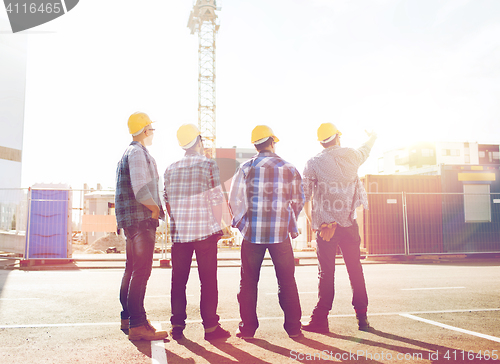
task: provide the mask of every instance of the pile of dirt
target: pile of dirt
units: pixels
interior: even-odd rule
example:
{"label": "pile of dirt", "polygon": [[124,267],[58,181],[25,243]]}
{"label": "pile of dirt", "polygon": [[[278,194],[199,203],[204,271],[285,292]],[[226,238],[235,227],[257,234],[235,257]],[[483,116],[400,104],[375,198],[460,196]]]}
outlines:
{"label": "pile of dirt", "polygon": [[109,234],[105,236],[98,239],[93,243],[88,246],[83,252],[87,254],[105,254],[107,249],[113,246],[118,252],[125,253],[126,242],[124,237],[120,235],[113,234]]}

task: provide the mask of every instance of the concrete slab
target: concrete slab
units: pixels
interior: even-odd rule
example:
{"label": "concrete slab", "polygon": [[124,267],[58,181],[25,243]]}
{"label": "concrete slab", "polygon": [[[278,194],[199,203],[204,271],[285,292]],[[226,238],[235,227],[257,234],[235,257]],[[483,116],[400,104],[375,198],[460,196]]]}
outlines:
{"label": "concrete slab", "polygon": [[[369,318],[374,330],[370,332],[358,332],[351,304],[352,295],[345,266],[339,266],[336,272],[336,298],[329,318],[331,334],[306,333],[303,339],[291,340],[283,329],[283,315],[277,297],[277,285],[273,266],[263,266],[259,287],[258,310],[260,325],[252,342],[233,337],[239,321],[238,303],[236,297],[239,285],[239,267],[222,267],[218,269],[219,285],[219,313],[222,326],[234,333],[228,340],[210,343],[204,340],[199,309],[199,281],[197,271],[193,268],[187,288],[187,316],[186,339],[177,342],[170,339],[161,344],[168,363],[270,363],[310,362],[393,363],[455,363],[498,362],[500,343],[500,311],[498,302],[500,263],[496,261],[473,263],[461,260],[448,264],[365,264],[364,268],[370,300]],[[17,270],[0,270],[0,334],[2,341],[1,364],[33,362],[40,363],[157,363],[158,345],[153,350],[150,342],[130,342],[119,328],[119,312],[118,291],[123,269],[98,269],[21,271]],[[155,269],[148,283],[145,304],[149,319],[169,330],[171,269]],[[305,322],[317,301],[317,268],[313,266],[298,266],[295,273]]]}

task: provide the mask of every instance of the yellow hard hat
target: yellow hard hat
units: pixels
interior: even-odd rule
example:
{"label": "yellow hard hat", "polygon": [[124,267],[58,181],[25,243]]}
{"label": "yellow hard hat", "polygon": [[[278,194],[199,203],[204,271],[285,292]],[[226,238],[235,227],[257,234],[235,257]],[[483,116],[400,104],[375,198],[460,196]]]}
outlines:
{"label": "yellow hard hat", "polygon": [[142,112],[136,112],[129,117],[128,122],[128,126],[130,134],[135,134],[146,126],[151,124],[152,122],[148,116],[148,115]]}
{"label": "yellow hard hat", "polygon": [[338,130],[334,124],[330,123],[325,123],[321,124],[317,131],[318,141],[323,142],[329,139],[337,134],[339,135],[339,136],[343,134]]}
{"label": "yellow hard hat", "polygon": [[190,148],[194,143],[196,139],[201,133],[197,127],[193,124],[184,124],[178,129],[177,133],[177,137],[179,145],[183,148],[186,149]]}
{"label": "yellow hard hat", "polygon": [[252,144],[260,144],[258,142],[265,138],[272,137],[274,141],[274,142],[278,142],[279,140],[274,134],[271,128],[265,125],[258,125],[252,130],[251,141]]}

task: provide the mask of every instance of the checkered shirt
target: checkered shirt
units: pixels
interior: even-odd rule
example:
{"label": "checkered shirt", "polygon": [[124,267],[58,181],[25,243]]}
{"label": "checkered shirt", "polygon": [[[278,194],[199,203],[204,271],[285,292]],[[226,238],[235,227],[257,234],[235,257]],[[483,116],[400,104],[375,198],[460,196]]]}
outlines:
{"label": "checkered shirt", "polygon": [[304,205],[304,196],[300,174],[294,166],[273,153],[264,151],[242,165],[238,170],[232,182],[230,194],[230,205],[233,215],[233,226],[240,230],[245,240],[253,243],[262,244],[279,243],[285,241],[290,233],[293,239],[298,236],[297,218]]}
{"label": "checkered shirt", "polygon": [[368,204],[366,192],[358,176],[358,169],[368,158],[373,142],[369,142],[357,149],[334,146],[325,149],[307,162],[304,171],[304,190],[306,201],[312,200],[312,228],[317,231],[322,223],[329,223],[336,222],[343,227],[348,227],[352,225],[355,218],[355,209],[362,204],[368,210]]}
{"label": "checkered shirt", "polygon": [[166,170],[164,176],[164,198],[170,209],[170,230],[173,243],[191,242],[203,240],[216,233],[221,232],[221,226],[215,219],[212,208],[225,203],[220,180],[219,170],[215,161],[198,154],[187,153],[182,159],[170,165]]}
{"label": "checkered shirt", "polygon": [[134,141],[129,145],[118,164],[117,168],[116,177],[115,211],[118,229],[129,227],[151,218],[152,212],[142,203],[153,201],[160,207],[160,218],[165,218],[160,199],[158,185],[159,177],[155,160],[144,146],[138,142]]}

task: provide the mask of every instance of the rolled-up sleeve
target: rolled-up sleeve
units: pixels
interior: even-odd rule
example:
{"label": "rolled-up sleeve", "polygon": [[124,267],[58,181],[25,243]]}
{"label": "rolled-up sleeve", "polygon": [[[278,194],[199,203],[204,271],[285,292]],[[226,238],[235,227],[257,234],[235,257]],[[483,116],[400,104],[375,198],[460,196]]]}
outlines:
{"label": "rolled-up sleeve", "polygon": [[219,169],[215,161],[210,160],[210,164],[208,170],[208,176],[207,180],[208,182],[209,200],[213,206],[219,205],[223,203],[224,199],[222,188],[220,180],[220,176]]}
{"label": "rolled-up sleeve", "polygon": [[245,214],[247,209],[246,206],[246,186],[244,178],[244,174],[241,168],[239,168],[234,176],[231,184],[229,202],[231,210],[233,217],[233,221],[232,225],[237,228],[237,226]]}
{"label": "rolled-up sleeve", "polygon": [[168,205],[170,203],[169,198],[169,196],[167,192],[168,191],[168,187],[170,183],[169,176],[167,172],[169,170],[166,170],[164,174],[164,195],[163,193],[165,203]]}
{"label": "rolled-up sleeve", "polygon": [[358,167],[362,165],[367,159],[374,144],[376,139],[376,137],[371,137],[370,139],[359,148],[357,150],[353,150],[354,153],[355,151],[355,158],[357,159]]}
{"label": "rolled-up sleeve", "polygon": [[293,209],[296,217],[298,217],[300,212],[303,208],[305,203],[305,198],[303,188],[302,179],[299,172],[296,170],[293,171],[292,189],[292,193],[291,200]]}
{"label": "rolled-up sleeve", "polygon": [[134,194],[137,201],[143,204],[147,201],[155,201],[154,196],[157,194],[150,190],[151,186],[154,185],[152,177],[150,174],[149,169],[148,163],[143,152],[134,150],[131,154],[129,158],[130,174],[131,183]]}
{"label": "rolled-up sleeve", "polygon": [[304,193],[305,201],[311,201],[313,195],[314,187],[316,184],[316,178],[311,165],[307,163],[304,170],[303,175],[302,184]]}

